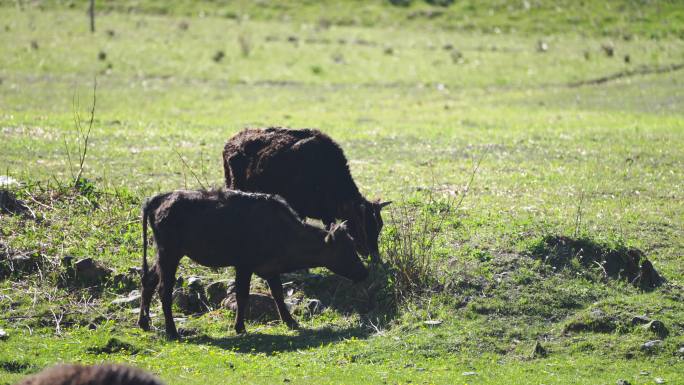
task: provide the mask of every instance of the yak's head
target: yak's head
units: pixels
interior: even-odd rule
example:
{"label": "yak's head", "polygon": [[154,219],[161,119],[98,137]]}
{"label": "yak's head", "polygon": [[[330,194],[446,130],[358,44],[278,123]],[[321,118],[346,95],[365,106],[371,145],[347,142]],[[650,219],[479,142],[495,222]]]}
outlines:
{"label": "yak's head", "polygon": [[351,280],[355,282],[359,282],[365,280],[368,275],[368,271],[360,259],[355,250],[354,242],[349,233],[345,222],[332,226],[325,238],[326,245],[330,247],[332,252],[328,254],[325,266],[333,272]]}
{"label": "yak's head", "polygon": [[348,205],[345,209],[345,217],[349,219],[349,230],[352,237],[354,239],[355,247],[358,253],[364,256],[370,255],[373,261],[379,261],[380,257],[378,242],[379,236],[383,226],[383,221],[381,215],[381,210],[392,202],[383,202],[377,201],[371,202],[364,199],[360,202]]}

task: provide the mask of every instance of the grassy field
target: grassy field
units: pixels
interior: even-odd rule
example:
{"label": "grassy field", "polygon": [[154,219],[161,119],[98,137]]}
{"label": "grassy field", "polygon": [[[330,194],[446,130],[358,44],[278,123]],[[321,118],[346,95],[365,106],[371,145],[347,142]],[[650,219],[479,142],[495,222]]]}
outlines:
{"label": "grassy field", "polygon": [[[122,362],[150,370],[170,384],[244,383],[613,384],[622,379],[632,384],[684,384],[684,68],[684,6],[676,1],[546,2],[458,1],[446,8],[417,1],[405,8],[382,2],[275,2],[98,2],[97,32],[90,34],[84,2],[0,2],[0,173],[22,182],[9,188],[33,210],[36,219],[0,212],[0,324],[9,336],[0,340],[0,384],[9,384],[58,362]],[[178,325],[194,332],[179,342],[165,340],[159,301],[153,302],[155,333],[138,330],[134,310],[110,304],[129,291],[109,281],[95,287],[64,286],[58,272],[63,256],[91,257],[121,273],[141,264],[140,205],[146,196],[172,189],[222,185],[221,153],[224,140],[247,126],[317,127],[336,139],[344,149],[356,182],[367,197],[394,200],[386,214],[381,249],[389,266],[373,276],[378,290],[342,282],[323,270],[315,283],[294,275],[299,296],[321,299],[327,308],[320,314],[295,311],[304,330],[292,332],[278,323],[250,323],[247,335],[234,335],[231,311],[222,309],[183,318]],[[633,247],[641,250],[668,282],[646,292],[620,279],[608,278],[597,265],[579,261],[589,248],[621,252]],[[75,120],[87,127],[95,77],[97,85],[94,120],[80,188],[72,188],[76,164],[66,156],[79,145]],[[40,255],[44,263],[40,272],[2,274],[12,254]],[[211,270],[184,261],[178,274],[202,277],[204,282],[231,277],[233,269]],[[557,237],[570,237],[586,246],[567,256],[550,246]],[[655,332],[633,322],[636,315],[662,321],[668,332]],[[649,350],[641,345],[656,338],[663,342]],[[566,258],[562,264],[551,264],[549,256]],[[264,282],[254,282],[253,291],[264,290]]]}

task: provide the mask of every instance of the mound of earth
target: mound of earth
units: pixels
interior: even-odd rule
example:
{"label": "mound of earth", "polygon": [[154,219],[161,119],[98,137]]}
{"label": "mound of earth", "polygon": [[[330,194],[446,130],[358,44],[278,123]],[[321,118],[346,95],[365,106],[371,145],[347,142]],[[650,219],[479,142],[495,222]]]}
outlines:
{"label": "mound of earth", "polygon": [[577,260],[581,266],[588,268],[593,267],[599,267],[607,277],[614,279],[623,279],[643,289],[651,289],[659,286],[665,281],[655,269],[652,263],[647,259],[642,251],[636,248],[624,247],[612,247],[584,238],[576,239],[565,236],[548,236],[531,251],[532,256],[541,260],[557,268],[562,269],[573,265],[573,261]]}

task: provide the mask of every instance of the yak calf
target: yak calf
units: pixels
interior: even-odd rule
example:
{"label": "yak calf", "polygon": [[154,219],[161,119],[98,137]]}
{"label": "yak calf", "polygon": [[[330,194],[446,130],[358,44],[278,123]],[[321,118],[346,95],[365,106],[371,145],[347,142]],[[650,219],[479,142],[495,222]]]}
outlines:
{"label": "yak calf", "polygon": [[[344,224],[334,226],[327,231],[303,222],[283,199],[275,195],[224,190],[211,191],[178,191],[162,194],[149,199],[143,207],[143,275],[139,325],[145,330],[149,329],[149,306],[154,289],[158,286],[165,319],[166,333],[171,338],[178,337],[171,310],[176,271],[182,257],[187,256],[201,265],[212,267],[235,266],[237,313],[235,324],[236,333],[245,332],[244,320],[248,303],[251,275],[255,273],[267,281],[282,321],[292,328],[298,327],[284,303],[283,292],[279,274],[312,267],[325,267],[338,274],[354,281],[364,280],[369,272],[356,254],[353,241],[349,235]],[[147,263],[147,226],[149,222],[158,251],[157,263],[149,270]]]}

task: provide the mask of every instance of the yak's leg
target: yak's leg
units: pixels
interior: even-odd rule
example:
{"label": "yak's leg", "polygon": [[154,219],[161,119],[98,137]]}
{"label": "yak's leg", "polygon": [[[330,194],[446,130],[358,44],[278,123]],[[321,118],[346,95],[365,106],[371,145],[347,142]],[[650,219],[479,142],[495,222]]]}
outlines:
{"label": "yak's leg", "polygon": [[235,329],[238,334],[245,333],[246,331],[244,323],[249,304],[249,296],[252,271],[246,269],[236,268],[236,291],[237,313],[235,323]]}
{"label": "yak's leg", "polygon": [[298,329],[299,327],[298,323],[294,320],[289,311],[284,301],[284,298],[282,284],[279,276],[277,274],[276,276],[267,280],[271,293],[277,307],[281,320],[291,329]]}
{"label": "yak's leg", "polygon": [[150,315],[149,310],[151,299],[159,282],[158,266],[155,264],[147,275],[143,275],[142,280],[141,301],[139,319],[138,324],[143,330],[148,331],[150,328]]}
{"label": "yak's leg", "polygon": [[165,255],[160,252],[160,259],[163,263],[158,263],[160,269],[159,273],[161,277],[159,288],[159,293],[161,298],[163,313],[164,312],[166,333],[168,338],[175,339],[179,337],[172,314],[172,295],[176,280],[175,275],[180,259],[181,258],[174,255]]}

